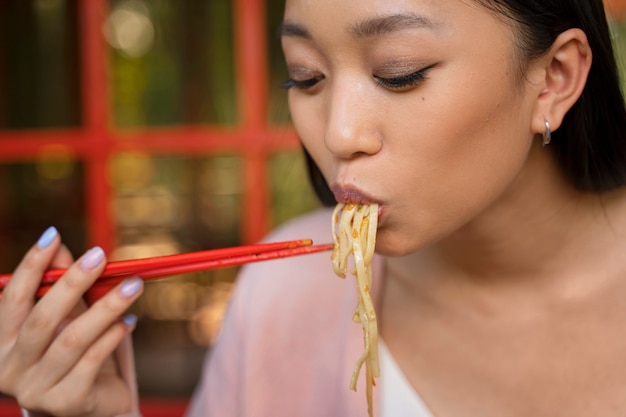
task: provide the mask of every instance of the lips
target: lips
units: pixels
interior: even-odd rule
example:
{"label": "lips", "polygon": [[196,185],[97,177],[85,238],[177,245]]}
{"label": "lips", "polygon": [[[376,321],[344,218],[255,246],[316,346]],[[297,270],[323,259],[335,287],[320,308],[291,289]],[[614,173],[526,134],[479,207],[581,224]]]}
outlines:
{"label": "lips", "polygon": [[380,202],[371,196],[364,192],[354,187],[337,184],[334,184],[331,188],[337,202],[342,203],[369,204],[375,203],[380,204]]}

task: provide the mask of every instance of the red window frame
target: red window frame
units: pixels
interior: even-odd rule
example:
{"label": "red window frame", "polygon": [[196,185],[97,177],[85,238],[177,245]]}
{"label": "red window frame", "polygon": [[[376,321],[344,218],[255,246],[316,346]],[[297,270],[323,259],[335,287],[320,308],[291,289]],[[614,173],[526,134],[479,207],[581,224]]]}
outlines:
{"label": "red window frame", "polygon": [[[127,151],[139,151],[154,155],[212,155],[232,152],[241,157],[243,173],[242,243],[250,243],[259,240],[270,228],[270,186],[268,182],[268,157],[277,152],[298,150],[299,144],[296,134],[285,126],[273,127],[268,124],[268,53],[266,41],[266,0],[233,0],[234,38],[237,97],[239,121],[234,127],[191,125],[162,128],[146,127],[124,131],[113,126],[108,72],[108,50],[102,31],[108,8],[108,0],[77,1],[78,11],[82,125],[75,128],[0,130],[0,163],[33,162],[50,145],[63,145],[85,166],[87,242],[90,246],[99,245],[109,252],[114,249],[115,231],[110,205],[112,190],[109,181],[109,162],[116,153]],[[145,416],[182,416],[188,400],[182,399],[156,402],[142,399],[141,407]],[[0,399],[0,417],[16,417],[21,414],[14,400]]]}
{"label": "red window frame", "polygon": [[186,125],[164,128],[141,128],[126,131],[114,128],[112,121],[109,94],[109,78],[107,73],[108,51],[102,31],[108,4],[107,0],[77,1],[79,21],[79,51],[81,83],[82,127],[62,129],[0,130],[0,163],[32,161],[48,146],[52,144],[66,146],[85,167],[86,211],[89,245],[99,245],[109,252],[113,249],[115,238],[113,220],[110,210],[111,190],[109,182],[109,160],[117,153],[127,151],[140,151],[148,154],[187,155],[233,153],[241,156],[244,180],[241,239],[245,243],[257,241],[268,231],[270,224],[270,207],[267,159],[272,153],[299,149],[298,139],[293,131],[284,127],[274,128],[268,125],[268,69],[265,0],[234,0],[235,76],[237,90],[239,123],[233,127]]}

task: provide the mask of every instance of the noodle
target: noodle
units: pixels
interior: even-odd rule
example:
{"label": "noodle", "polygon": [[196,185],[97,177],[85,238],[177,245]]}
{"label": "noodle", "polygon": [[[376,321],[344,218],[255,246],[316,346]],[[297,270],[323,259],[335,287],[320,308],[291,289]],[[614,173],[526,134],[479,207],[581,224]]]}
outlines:
{"label": "noodle", "polygon": [[364,350],[354,368],[350,384],[350,388],[355,391],[361,368],[365,365],[366,379],[366,394],[369,416],[373,417],[373,407],[372,394],[375,378],[379,376],[378,345],[378,334],[375,310],[370,293],[372,282],[372,269],[371,262],[374,254],[378,215],[378,204],[365,205],[340,203],[335,208],[332,219],[332,229],[334,241],[334,247],[331,259],[335,273],[342,278],[346,276],[349,255],[353,254],[354,268],[351,272],[356,277],[359,299],[353,320],[362,325],[364,336]]}

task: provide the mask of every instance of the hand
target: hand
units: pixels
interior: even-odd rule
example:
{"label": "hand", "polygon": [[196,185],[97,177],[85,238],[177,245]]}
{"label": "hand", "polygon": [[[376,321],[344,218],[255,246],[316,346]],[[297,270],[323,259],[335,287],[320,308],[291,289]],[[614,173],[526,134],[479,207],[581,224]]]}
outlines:
{"label": "hand", "polygon": [[[105,255],[100,248],[89,249],[75,264],[68,249],[62,244],[56,229],[50,227],[27,253],[15,271],[0,300],[0,392],[15,397],[23,408],[59,416],[111,416],[131,411],[131,395],[129,389],[119,375],[112,353],[122,340],[134,327],[134,316],[120,317],[140,294],[143,288],[141,279],[136,278],[126,280],[88,308],[83,300],[83,295],[101,273],[105,265]],[[35,294],[44,271],[50,268],[70,268],[45,296],[35,303]]]}

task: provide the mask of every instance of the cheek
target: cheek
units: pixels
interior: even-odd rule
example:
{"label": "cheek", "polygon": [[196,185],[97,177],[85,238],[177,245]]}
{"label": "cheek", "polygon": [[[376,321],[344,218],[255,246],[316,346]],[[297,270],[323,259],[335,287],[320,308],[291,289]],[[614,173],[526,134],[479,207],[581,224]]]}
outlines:
{"label": "cheek", "polygon": [[[460,185],[471,185],[475,188],[487,187],[491,184],[497,187],[500,180],[505,182],[521,167],[530,144],[529,138],[532,107],[527,95],[520,91],[511,75],[506,72],[507,66],[492,64],[493,71],[478,70],[472,73],[465,68],[452,68],[442,77],[445,81],[432,86],[433,93],[428,95],[426,101],[419,106],[421,117],[406,111],[403,118],[413,117],[415,129],[420,132],[419,139],[412,150],[415,158],[423,159],[429,170],[440,182]],[[472,66],[482,68],[478,62]]]}
{"label": "cheek", "polygon": [[529,130],[530,105],[524,102],[524,97],[509,86],[509,92],[499,90],[498,94],[478,94],[474,91],[458,88],[455,93],[439,94],[421,107],[419,117],[410,112],[403,114],[402,119],[412,121],[403,123],[396,123],[394,135],[397,141],[388,143],[394,152],[388,163],[397,178],[404,177],[399,189],[394,191],[396,202],[396,213],[380,236],[380,252],[390,254],[404,253],[441,239],[462,227],[495,203],[512,184],[523,169],[531,145],[532,135]]}
{"label": "cheek", "polygon": [[302,143],[323,173],[327,176],[331,156],[324,142],[324,121],[317,104],[316,101],[309,98],[303,100],[300,96],[297,100],[292,97],[293,92],[289,91],[289,109],[293,125]]}

